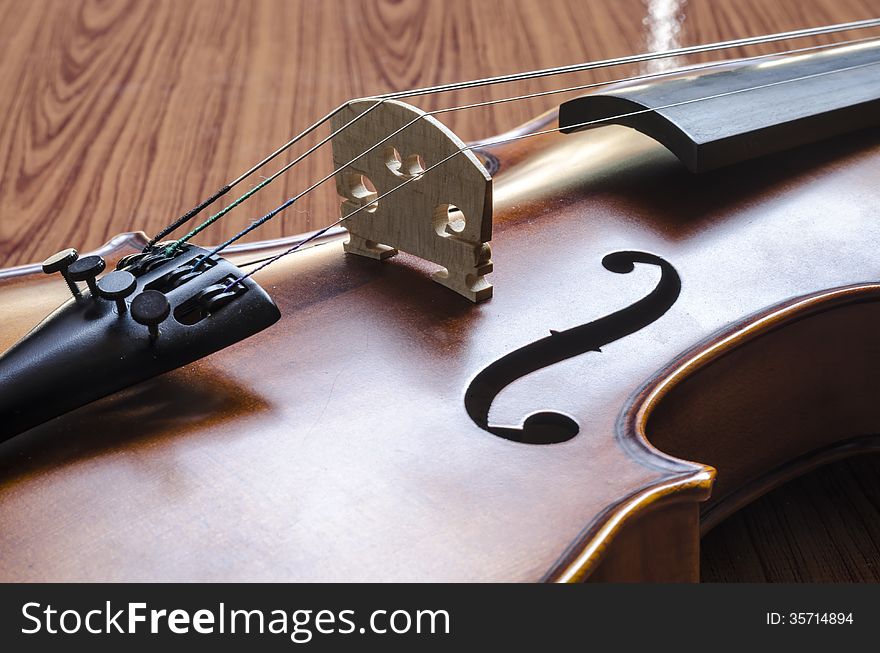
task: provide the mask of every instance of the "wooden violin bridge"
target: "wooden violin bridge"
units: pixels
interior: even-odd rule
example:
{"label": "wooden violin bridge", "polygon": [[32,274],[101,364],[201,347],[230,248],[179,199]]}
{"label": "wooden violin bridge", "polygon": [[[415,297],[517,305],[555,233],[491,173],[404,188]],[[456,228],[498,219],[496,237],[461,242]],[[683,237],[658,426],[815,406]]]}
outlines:
{"label": "wooden violin bridge", "polygon": [[[353,101],[333,117],[333,132],[341,130],[332,140],[337,192],[343,199],[340,210],[350,237],[344,247],[346,252],[376,259],[386,259],[401,250],[441,266],[432,276],[434,280],[474,302],[484,301],[492,296],[492,285],[484,278],[492,269],[490,241],[492,230],[492,178],[480,161],[457,136],[436,119],[415,107],[399,101],[366,99]],[[377,147],[373,147],[399,130],[402,131]]]}

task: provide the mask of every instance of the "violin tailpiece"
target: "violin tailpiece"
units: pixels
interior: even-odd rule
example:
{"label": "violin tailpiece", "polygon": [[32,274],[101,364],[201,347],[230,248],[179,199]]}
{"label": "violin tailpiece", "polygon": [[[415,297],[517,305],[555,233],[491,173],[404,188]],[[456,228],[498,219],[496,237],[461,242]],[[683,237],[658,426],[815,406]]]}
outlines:
{"label": "violin tailpiece", "polygon": [[[343,199],[341,206],[342,225],[349,231],[349,239],[344,247],[346,252],[380,260],[391,257],[401,250],[441,266],[432,276],[434,280],[474,302],[484,301],[492,296],[492,285],[484,278],[492,269],[490,241],[492,233],[492,178],[480,161],[455,134],[434,118],[415,107],[402,102],[387,100],[374,108],[376,100],[358,100],[350,103],[333,118],[332,131],[341,130],[332,142],[337,192]],[[403,127],[401,132],[361,157],[355,158]],[[370,109],[360,120],[356,118]]]}
{"label": "violin tailpiece", "polygon": [[[79,258],[72,248],[52,256],[42,265],[45,273],[61,272],[74,295],[0,357],[0,442],[50,419],[135,384],[187,364],[236,343],[274,324],[281,315],[269,295],[249,277],[231,287],[228,282],[244,273],[222,256],[199,263],[208,251],[187,243],[171,255],[158,249],[121,258],[114,270],[97,279],[106,266],[102,257],[94,255]],[[85,280],[89,289],[83,290],[75,284]]]}

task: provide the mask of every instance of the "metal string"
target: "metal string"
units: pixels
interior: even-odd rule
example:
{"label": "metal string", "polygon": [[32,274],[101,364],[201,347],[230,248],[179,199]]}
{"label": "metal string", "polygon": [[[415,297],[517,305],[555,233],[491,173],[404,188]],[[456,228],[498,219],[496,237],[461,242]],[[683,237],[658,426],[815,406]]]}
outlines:
{"label": "metal string", "polygon": [[[677,75],[697,70],[704,70],[726,65],[731,62],[722,61],[711,63],[694,65],[662,73],[653,73],[618,79],[613,82],[598,82],[504,98],[438,109],[418,115],[371,146],[343,165],[339,166],[327,175],[249,225],[205,254],[193,269],[198,269],[204,261],[221,252],[227,247],[258,228],[329,180],[364,156],[373,151],[424,117],[493,105],[561,93],[585,90],[614,83],[622,83]],[[792,54],[838,47],[871,40],[869,37],[855,40],[794,49],[776,54]],[[767,58],[770,55],[756,55],[756,56],[739,59],[738,63]],[[189,238],[185,236],[167,249],[170,253]],[[339,133],[344,128],[339,128],[332,136]]]}
{"label": "metal string", "polygon": [[[165,250],[167,254],[171,254],[185,243],[208,227],[263,188],[311,154],[319,148],[385,102],[385,99],[378,99],[374,104],[341,127],[334,131],[300,155],[237,199],[229,205],[200,224],[182,237],[178,239]],[[337,109],[333,114],[339,113]]]}
{"label": "metal string", "polygon": [[725,49],[768,43],[783,40],[828,34],[843,31],[880,27],[880,18],[778,33],[756,37],[750,37],[702,45],[684,47],[665,51],[626,56],[594,62],[590,62],[486,78],[478,80],[448,84],[374,96],[383,99],[399,99],[403,98],[524,80],[627,64],[641,63],[662,58],[682,56]]}
{"label": "metal string", "polygon": [[160,240],[193,218],[205,208],[221,197],[227,192],[285,151],[325,122],[329,120],[345,107],[347,103],[341,105],[291,139],[272,153],[220,189],[213,195],[180,217],[158,233],[148,241],[144,251],[148,251]]}
{"label": "metal string", "polygon": [[[798,38],[828,34],[842,31],[864,29],[880,26],[880,19],[869,19],[820,27],[796,30],[768,35],[731,40],[704,45],[684,47],[662,52],[655,52],[532,71],[435,86],[374,96],[370,99],[384,100],[405,98],[462,89],[478,87],[583,71],[618,65],[636,63],[659,59]],[[160,240],[193,218],[205,208],[227,193],[232,188],[264,166],[343,110],[350,103],[344,103],[310,126],[219,190],[213,195],[177,219],[151,239],[144,250],[149,250]],[[237,201],[229,209],[240,204],[254,193],[248,193]],[[257,190],[267,185],[262,183]],[[289,164],[284,170],[291,169]]]}
{"label": "metal string", "polygon": [[411,177],[392,189],[378,196],[370,202],[366,203],[286,250],[270,258],[250,271],[229,282],[224,290],[229,289],[280,259],[300,249],[305,245],[369,207],[374,206],[381,200],[415,180],[422,179],[430,172],[460,153],[481,147],[493,146],[557,132],[566,129],[574,130],[610,121],[651,112],[761,89],[866,67],[880,65],[880,62],[869,62],[856,65],[750,87],[672,103],[665,105],[592,120],[564,127],[556,127],[529,133],[489,140],[478,144],[466,145],[427,168],[419,175]]}

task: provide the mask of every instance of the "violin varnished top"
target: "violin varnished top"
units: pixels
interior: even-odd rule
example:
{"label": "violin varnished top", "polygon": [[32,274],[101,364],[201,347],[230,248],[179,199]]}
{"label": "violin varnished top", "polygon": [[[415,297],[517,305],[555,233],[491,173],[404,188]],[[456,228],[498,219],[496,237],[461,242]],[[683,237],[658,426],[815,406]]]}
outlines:
{"label": "violin varnished top", "polygon": [[[788,386],[793,408],[810,424],[821,425],[811,389],[794,383],[798,378],[832,379],[832,361],[861,361],[858,401],[834,399],[842,413],[859,417],[845,429],[802,436],[795,427],[770,450],[755,446],[769,437],[757,431],[740,447],[741,432],[694,431],[659,418],[656,436],[680,458],[668,458],[645,444],[640,428],[651,438],[650,420],[628,423],[645,383],[679,353],[749,315],[800,294],[871,279],[875,218],[862,208],[878,174],[876,134],[859,134],[694,178],[663,146],[620,126],[569,135],[550,135],[490,152],[501,164],[495,179],[497,286],[506,290],[476,307],[430,280],[428,266],[404,254],[384,263],[343,255],[341,239],[291,255],[259,275],[260,285],[270,288],[283,314],[278,326],[197,362],[75,411],[4,444],[4,520],[27,514],[31,532],[68,528],[64,543],[43,536],[41,548],[4,549],[4,566],[20,578],[539,580],[583,578],[605,554],[608,538],[626,538],[624,516],[648,514],[695,525],[697,500],[706,498],[717,465],[720,497],[793,458],[871,428],[872,355],[865,347],[878,324],[868,287],[834,323],[815,310],[818,321],[793,320],[812,328],[797,337],[795,351],[813,351],[817,377],[801,373],[761,388],[758,399]],[[511,353],[558,332],[590,324],[597,325],[573,355],[511,382],[489,405],[490,425],[522,425],[530,414],[552,411],[576,421],[578,433],[557,445],[528,444],[497,435],[469,415],[463,395],[481,372]],[[625,336],[629,321],[602,320],[650,296],[665,272],[651,258],[602,266],[604,256],[633,247],[669,263],[682,285],[675,300],[666,292],[647,300],[656,319]],[[667,578],[693,578],[696,533],[661,520],[659,533],[690,533],[691,540],[668,545],[687,569],[663,563]],[[690,432],[731,456],[686,462]],[[20,275],[2,282],[0,301],[16,296],[35,279]],[[568,171],[537,188],[525,182],[534,168]],[[138,495],[138,509],[100,495],[110,478],[120,496]],[[34,304],[12,324],[31,323],[47,306]],[[70,523],[74,516],[106,534],[98,539]],[[722,381],[728,355],[704,369]],[[864,352],[860,357],[832,349],[838,344]],[[88,548],[90,563],[69,561]],[[773,370],[801,369],[776,360]],[[51,509],[38,499],[45,493],[54,497]],[[756,409],[743,395],[745,416]],[[754,360],[771,360],[761,346]],[[233,259],[244,262],[251,256],[243,249]],[[83,435],[58,441],[58,432]],[[719,423],[741,424],[722,413]],[[823,220],[832,205],[837,221]],[[119,557],[134,546],[140,555]],[[56,293],[68,292],[56,278]]]}

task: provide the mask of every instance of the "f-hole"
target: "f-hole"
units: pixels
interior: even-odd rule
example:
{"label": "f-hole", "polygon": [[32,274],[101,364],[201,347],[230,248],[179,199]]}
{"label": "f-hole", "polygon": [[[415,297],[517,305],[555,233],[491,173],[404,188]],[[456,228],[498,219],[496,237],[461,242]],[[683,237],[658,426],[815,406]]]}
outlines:
{"label": "f-hole", "polygon": [[606,255],[601,262],[605,269],[620,274],[632,272],[636,263],[658,266],[662,274],[654,290],[640,300],[627,307],[592,322],[560,332],[551,331],[551,335],[507,354],[481,371],[470,384],[465,395],[465,407],[470,417],[480,428],[505,439],[526,444],[553,444],[570,440],[578,434],[580,427],[573,418],[556,411],[544,410],[533,412],[525,418],[521,427],[489,424],[489,413],[494,400],[502,390],[515,381],[531,373],[554,364],[588,352],[601,352],[601,347],[638,331],[657,320],[670,309],[679,296],[681,287],[680,277],[672,265],[654,254],[636,251],[621,251]]}

